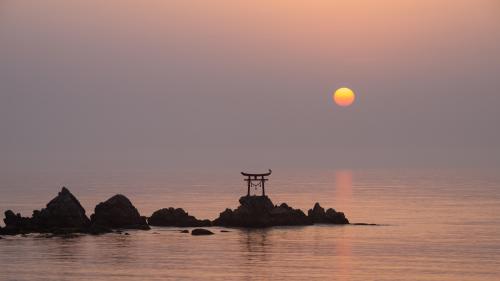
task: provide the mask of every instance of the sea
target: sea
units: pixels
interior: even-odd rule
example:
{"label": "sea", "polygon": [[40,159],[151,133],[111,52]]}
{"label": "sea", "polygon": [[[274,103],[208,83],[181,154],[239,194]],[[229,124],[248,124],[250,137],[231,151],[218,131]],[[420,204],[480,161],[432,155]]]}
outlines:
{"label": "sea", "polygon": [[[0,240],[0,280],[295,280],[454,280],[500,280],[500,170],[496,169],[348,169],[274,170],[265,189],[274,204],[286,203],[305,212],[318,202],[324,207],[344,212],[351,223],[372,223],[378,225],[322,225],[252,229],[212,227],[213,236],[195,236],[179,232],[184,228],[154,227],[148,231],[127,230],[128,235],[115,233],[96,236],[84,235],[71,238],[44,238],[34,234],[23,236],[3,236]],[[169,207],[182,208],[200,219],[215,219],[224,209],[238,207],[238,198],[246,193],[246,186],[239,170],[214,170],[200,171],[131,171],[57,173],[10,174],[0,179],[0,211],[11,209],[25,216],[31,215],[32,210],[42,208],[65,185],[78,198],[90,217],[96,204],[118,193],[126,195],[144,216],[148,216],[158,209]]]}

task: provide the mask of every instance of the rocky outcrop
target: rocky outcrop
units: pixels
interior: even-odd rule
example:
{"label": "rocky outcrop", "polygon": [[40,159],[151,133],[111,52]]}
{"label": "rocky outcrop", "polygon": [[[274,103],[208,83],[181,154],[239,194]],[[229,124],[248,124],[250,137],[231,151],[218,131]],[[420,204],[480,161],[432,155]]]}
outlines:
{"label": "rocky outcrop", "polygon": [[123,195],[119,194],[112,197],[106,201],[98,204],[95,208],[95,212],[91,217],[91,222],[92,226],[97,227],[119,228],[128,229],[150,229],[146,221],[146,218],[141,216],[136,208],[132,204],[128,198]]}
{"label": "rocky outcrop", "polygon": [[13,235],[23,233],[28,233],[38,231],[38,227],[32,223],[31,218],[27,217],[22,217],[19,213],[17,214],[10,210],[8,210],[4,213],[5,215],[4,221],[5,227],[0,230],[0,235]]}
{"label": "rocky outcrop", "polygon": [[241,227],[265,227],[285,225],[308,225],[313,223],[310,220],[301,210],[292,208],[285,204],[281,204],[280,206],[275,206],[267,196],[246,196],[239,198],[240,205],[236,210],[227,209],[212,223],[218,226]]}
{"label": "rocky outcrop", "polygon": [[6,211],[4,222],[6,227],[0,231],[5,234],[14,234],[36,232],[70,233],[73,232],[85,232],[91,222],[86,215],[84,209],[79,202],[67,188],[63,187],[56,197],[49,202],[44,209],[33,211],[32,217],[23,217],[19,214],[15,214],[10,210]]}
{"label": "rocky outcrop", "polygon": [[90,225],[90,221],[86,214],[85,210],[73,194],[65,187],[63,187],[59,194],[47,204],[45,208],[40,211],[34,211],[33,213],[32,222],[42,229],[61,228],[69,228],[82,229],[87,227]]}
{"label": "rocky outcrop", "polygon": [[308,216],[313,223],[318,224],[349,224],[348,220],[342,212],[338,212],[331,208],[327,209],[325,213],[325,209],[321,207],[319,203],[316,203],[313,208],[313,209],[308,210]]}
{"label": "rocky outcrop", "polygon": [[162,226],[185,227],[197,227],[210,226],[211,224],[210,220],[199,220],[194,217],[190,215],[181,208],[173,209],[175,208],[165,208],[154,212],[151,217],[148,218],[148,223],[152,226]]}
{"label": "rocky outcrop", "polygon": [[191,235],[196,235],[194,236],[203,235],[213,235],[214,233],[206,229],[202,229],[198,228],[199,229],[194,229],[191,231]]}
{"label": "rocky outcrop", "polygon": [[[81,233],[98,234],[110,232],[117,228],[126,229],[150,229],[146,218],[140,215],[128,198],[123,195],[116,195],[104,202],[98,204],[95,208],[95,212],[90,219],[86,216],[85,210],[77,199],[67,188],[63,187],[56,197],[49,202],[43,210],[34,210],[32,217],[24,217],[9,210],[5,212],[4,227],[0,229],[0,235],[7,235],[24,234],[33,232],[48,233],[71,237],[73,233]],[[307,216],[299,209],[293,209],[285,203],[275,206],[268,196],[244,196],[239,199],[240,206],[234,210],[228,209],[221,213],[217,219],[212,222],[208,220],[199,220],[189,214],[182,209],[166,208],[155,211],[149,219],[149,224],[157,226],[192,227],[203,227],[213,225],[231,227],[252,227],[256,228],[263,227],[299,225],[310,225],[315,223],[330,224],[350,224],[343,212],[338,212],[331,208],[325,211],[317,202],[308,212]],[[196,235],[214,234],[212,232],[202,229],[194,229],[191,234]]]}
{"label": "rocky outcrop", "polygon": [[33,211],[32,217],[24,217],[9,210],[5,212],[5,227],[0,229],[0,234],[7,235],[21,234],[34,232],[45,233],[50,233],[58,235],[65,235],[73,233],[80,233],[99,234],[112,232],[112,228],[122,228],[149,229],[145,217],[141,217],[138,211],[126,197],[122,195],[117,195],[111,198],[107,201],[96,206],[95,213],[90,220],[86,215],[85,210],[77,199],[67,188],[63,187],[57,196],[48,203],[45,209]]}

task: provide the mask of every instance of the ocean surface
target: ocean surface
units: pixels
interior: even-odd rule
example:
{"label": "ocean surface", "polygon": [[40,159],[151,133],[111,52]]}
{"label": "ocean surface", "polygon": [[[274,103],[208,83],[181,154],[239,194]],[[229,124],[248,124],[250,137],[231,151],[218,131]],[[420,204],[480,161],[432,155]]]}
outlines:
{"label": "ocean surface", "polygon": [[[376,223],[380,226],[336,226],[320,225],[301,227],[280,227],[256,230],[232,229],[228,232],[220,232],[221,228],[212,228],[216,235],[197,237],[181,233],[179,228],[154,228],[149,231],[128,231],[129,235],[109,234],[98,236],[82,236],[74,238],[40,238],[35,235],[0,238],[0,280],[357,280],[500,280],[500,171],[495,169],[345,170],[318,169],[309,171],[298,170],[274,171],[265,190],[276,205],[285,202],[306,212],[315,202],[344,212],[351,222]],[[34,209],[39,209],[57,194],[61,186],[66,185],[80,201],[90,217],[95,205],[117,193],[126,194],[143,215],[149,216],[155,210],[166,207],[181,207],[197,217],[213,219],[227,207],[234,208],[238,205],[238,198],[246,193],[243,177],[236,171],[153,172],[128,172],[103,174],[81,173],[22,175],[11,174],[0,179],[0,211],[11,209],[28,217]]]}

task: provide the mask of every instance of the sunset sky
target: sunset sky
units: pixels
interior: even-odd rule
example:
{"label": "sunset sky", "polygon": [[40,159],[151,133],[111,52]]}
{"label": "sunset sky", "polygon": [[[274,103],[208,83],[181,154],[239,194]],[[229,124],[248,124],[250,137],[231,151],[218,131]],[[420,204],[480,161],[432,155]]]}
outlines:
{"label": "sunset sky", "polygon": [[[500,2],[494,0],[390,1],[130,1],[27,1],[5,0],[0,2],[0,166],[3,173],[26,170],[89,169],[138,169],[180,167],[218,167],[262,169],[284,167],[347,167],[500,165]],[[339,87],[348,87],[356,91],[356,101],[351,107],[341,108],[332,103],[332,93]]]}

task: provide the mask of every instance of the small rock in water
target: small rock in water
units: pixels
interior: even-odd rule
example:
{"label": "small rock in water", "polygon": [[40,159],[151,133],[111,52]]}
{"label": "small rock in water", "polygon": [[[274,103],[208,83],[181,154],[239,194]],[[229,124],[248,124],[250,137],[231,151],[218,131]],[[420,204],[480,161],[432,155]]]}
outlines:
{"label": "small rock in water", "polygon": [[220,232],[229,232],[231,231],[225,230],[220,230]]}
{"label": "small rock in water", "polygon": [[179,232],[184,233],[189,233],[189,230],[182,230]]}
{"label": "small rock in water", "polygon": [[130,234],[126,232],[126,233],[123,234],[125,235],[130,235]]}
{"label": "small rock in water", "polygon": [[331,208],[325,211],[325,209],[321,207],[319,203],[316,203],[313,208],[308,211],[308,216],[311,220],[313,223],[328,224],[349,224],[348,220],[342,212],[338,212]]}
{"label": "small rock in water", "polygon": [[152,215],[148,220],[149,225],[154,226],[163,226],[186,227],[201,227],[210,226],[211,224],[210,220],[199,220],[193,216],[190,215],[185,211],[181,208],[176,209],[171,207],[172,208],[166,208],[155,211]]}
{"label": "small rock in water", "polygon": [[213,235],[214,233],[206,229],[194,229],[193,231],[192,229],[191,235]]}

